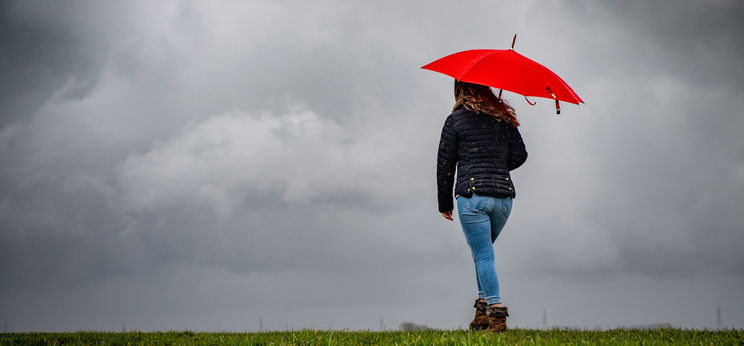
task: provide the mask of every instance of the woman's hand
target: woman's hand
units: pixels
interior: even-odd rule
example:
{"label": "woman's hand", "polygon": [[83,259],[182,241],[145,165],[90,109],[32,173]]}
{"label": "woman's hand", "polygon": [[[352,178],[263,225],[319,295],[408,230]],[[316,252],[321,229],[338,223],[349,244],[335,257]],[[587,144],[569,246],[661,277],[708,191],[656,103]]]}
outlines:
{"label": "woman's hand", "polygon": [[452,212],[453,211],[447,211],[449,212],[444,212],[440,214],[446,219],[453,221]]}

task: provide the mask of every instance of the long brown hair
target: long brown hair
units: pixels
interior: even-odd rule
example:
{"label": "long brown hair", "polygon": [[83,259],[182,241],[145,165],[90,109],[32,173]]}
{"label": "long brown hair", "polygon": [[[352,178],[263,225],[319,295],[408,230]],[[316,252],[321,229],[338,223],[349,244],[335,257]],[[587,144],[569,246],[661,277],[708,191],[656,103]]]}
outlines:
{"label": "long brown hair", "polygon": [[454,90],[455,102],[453,107],[453,111],[463,107],[468,110],[484,113],[492,116],[498,119],[509,123],[516,127],[520,125],[513,108],[507,103],[495,95],[488,86],[459,81],[455,80]]}

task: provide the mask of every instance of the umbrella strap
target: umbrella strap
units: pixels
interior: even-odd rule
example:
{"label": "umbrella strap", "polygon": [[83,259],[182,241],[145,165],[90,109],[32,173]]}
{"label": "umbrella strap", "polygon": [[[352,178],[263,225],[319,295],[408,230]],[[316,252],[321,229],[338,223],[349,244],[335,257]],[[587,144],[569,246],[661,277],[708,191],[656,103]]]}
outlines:
{"label": "umbrella strap", "polygon": [[532,106],[536,105],[536,102],[531,102],[525,95],[524,97],[525,99],[528,104]]}
{"label": "umbrella strap", "polygon": [[556,114],[559,115],[560,113],[560,106],[559,101],[556,97],[555,102],[556,110]]}
{"label": "umbrella strap", "polygon": [[558,116],[560,113],[560,106],[559,101],[556,96],[552,91],[550,87],[548,86],[547,85],[546,90],[551,96],[555,101],[556,113]]}

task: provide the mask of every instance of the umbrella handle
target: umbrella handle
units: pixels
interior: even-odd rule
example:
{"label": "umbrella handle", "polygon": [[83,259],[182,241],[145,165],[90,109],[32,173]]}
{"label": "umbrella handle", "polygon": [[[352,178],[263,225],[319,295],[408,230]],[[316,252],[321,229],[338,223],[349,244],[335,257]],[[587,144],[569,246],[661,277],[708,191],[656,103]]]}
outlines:
{"label": "umbrella handle", "polygon": [[528,104],[532,106],[536,105],[536,102],[531,102],[525,95],[524,97],[525,99]]}
{"label": "umbrella handle", "polygon": [[550,87],[548,86],[547,85],[546,90],[551,96],[555,101],[556,113],[558,116],[560,113],[560,106],[559,101],[556,96],[552,91]]}

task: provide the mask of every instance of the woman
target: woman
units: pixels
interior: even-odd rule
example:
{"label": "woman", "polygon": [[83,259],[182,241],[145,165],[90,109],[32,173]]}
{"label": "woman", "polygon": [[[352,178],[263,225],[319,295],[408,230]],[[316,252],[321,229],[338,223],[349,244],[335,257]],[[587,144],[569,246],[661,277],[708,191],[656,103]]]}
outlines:
{"label": "woman", "polygon": [[485,329],[493,331],[506,330],[507,307],[502,304],[494,258],[493,244],[504,226],[510,214],[515,191],[509,172],[523,164],[528,156],[518,128],[519,124],[513,109],[493,93],[489,87],[455,80],[455,102],[452,113],[447,117],[442,130],[438,151],[437,174],[439,211],[445,219],[452,220],[453,202],[452,197],[453,183],[460,222],[475,263],[478,294],[475,304],[476,312],[474,320],[470,324],[470,329]]}

